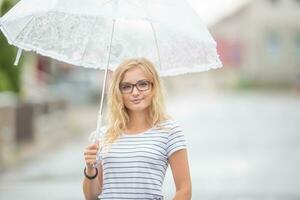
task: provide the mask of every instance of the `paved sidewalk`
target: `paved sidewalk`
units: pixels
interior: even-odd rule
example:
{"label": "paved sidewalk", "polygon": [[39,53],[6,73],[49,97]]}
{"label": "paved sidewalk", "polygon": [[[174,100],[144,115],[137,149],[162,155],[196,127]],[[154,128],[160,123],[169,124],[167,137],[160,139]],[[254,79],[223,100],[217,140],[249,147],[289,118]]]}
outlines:
{"label": "paved sidewalk", "polygon": [[[181,124],[185,133],[189,149],[189,156],[193,185],[193,200],[293,200],[300,199],[300,175],[299,171],[300,165],[300,127],[299,123],[300,115],[300,98],[291,94],[245,92],[241,93],[229,92],[208,92],[202,91],[198,96],[179,95],[169,101],[168,108],[170,112]],[[81,117],[73,119],[82,132],[75,137],[60,144],[32,160],[11,170],[0,176],[0,199],[18,200],[23,199],[64,200],[68,199],[77,200],[83,200],[82,186],[83,166],[83,149],[88,143],[87,138],[88,134],[94,127],[98,107],[90,107],[79,111]],[[171,200],[175,189],[169,167],[164,185],[165,198]]]}

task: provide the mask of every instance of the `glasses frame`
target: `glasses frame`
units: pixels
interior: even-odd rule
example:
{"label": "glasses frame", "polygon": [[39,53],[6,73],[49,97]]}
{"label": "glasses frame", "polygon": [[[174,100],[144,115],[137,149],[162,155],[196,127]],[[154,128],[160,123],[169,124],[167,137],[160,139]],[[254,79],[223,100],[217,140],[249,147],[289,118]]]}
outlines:
{"label": "glasses frame", "polygon": [[[143,79],[138,81],[134,84],[125,82],[127,83],[126,84],[131,86],[131,90],[128,92],[123,92],[121,88],[122,84],[121,82],[119,85],[119,89],[122,94],[129,94],[133,92],[135,86],[139,92],[141,92],[149,90],[152,86],[153,87],[153,82],[149,80]],[[151,87],[149,86],[148,89],[144,90],[140,90],[138,87],[138,84],[141,82],[146,82],[150,85],[151,85]]]}

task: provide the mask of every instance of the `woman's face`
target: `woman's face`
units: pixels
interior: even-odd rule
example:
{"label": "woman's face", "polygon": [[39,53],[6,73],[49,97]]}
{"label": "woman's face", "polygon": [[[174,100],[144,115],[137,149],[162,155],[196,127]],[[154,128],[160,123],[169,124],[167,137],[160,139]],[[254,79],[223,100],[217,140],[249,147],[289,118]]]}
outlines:
{"label": "woman's face", "polygon": [[[130,111],[143,111],[147,108],[148,108],[151,103],[152,97],[152,85],[150,81],[139,67],[135,67],[125,72],[124,77],[120,84],[120,90],[122,94],[124,104],[126,108]],[[134,86],[130,84],[138,84]]]}

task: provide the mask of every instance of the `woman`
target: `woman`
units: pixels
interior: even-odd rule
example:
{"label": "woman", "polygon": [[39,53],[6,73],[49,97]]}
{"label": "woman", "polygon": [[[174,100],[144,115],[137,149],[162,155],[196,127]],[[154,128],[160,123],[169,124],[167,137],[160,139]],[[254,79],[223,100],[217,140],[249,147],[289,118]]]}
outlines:
{"label": "woman", "polygon": [[168,164],[170,164],[176,188],[176,193],[173,200],[191,200],[191,183],[185,139],[182,131],[177,122],[169,117],[165,112],[165,108],[161,81],[155,68],[151,62],[144,58],[137,59],[129,59],[120,64],[113,74],[108,93],[108,113],[107,111],[108,124],[105,133],[105,138],[99,156],[101,163],[95,169],[92,165],[96,162],[97,152],[100,146],[96,144],[89,145],[84,151],[86,166],[84,170],[83,190],[86,200],[103,199],[126,199],[163,200],[162,186]]}

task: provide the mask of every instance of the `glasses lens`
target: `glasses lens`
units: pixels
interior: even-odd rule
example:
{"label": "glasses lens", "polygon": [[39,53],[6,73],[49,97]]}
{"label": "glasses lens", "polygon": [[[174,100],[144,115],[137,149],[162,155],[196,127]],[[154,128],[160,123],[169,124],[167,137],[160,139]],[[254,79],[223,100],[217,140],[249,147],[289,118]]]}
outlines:
{"label": "glasses lens", "polygon": [[144,91],[144,90],[148,90],[149,88],[149,83],[150,85],[149,81],[141,81],[137,83],[137,85],[138,89]]}
{"label": "glasses lens", "polygon": [[129,84],[121,84],[120,89],[122,93],[127,93],[131,92],[133,86]]}

